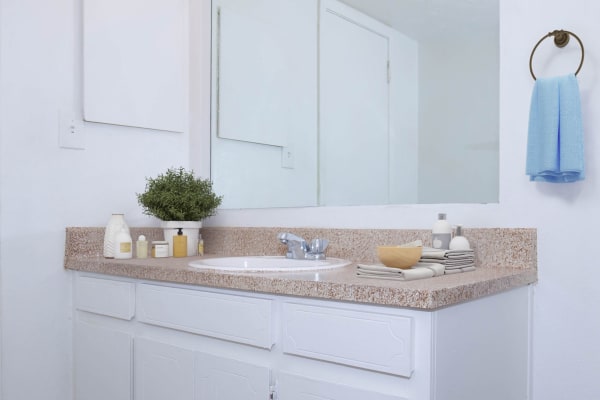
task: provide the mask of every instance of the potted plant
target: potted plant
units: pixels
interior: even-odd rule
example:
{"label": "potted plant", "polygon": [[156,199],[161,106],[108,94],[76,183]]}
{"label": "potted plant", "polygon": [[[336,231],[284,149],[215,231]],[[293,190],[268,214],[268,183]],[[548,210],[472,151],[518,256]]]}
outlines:
{"label": "potted plant", "polygon": [[161,225],[165,234],[165,240],[169,241],[170,255],[172,255],[172,241],[179,228],[183,228],[183,232],[187,237],[187,246],[188,256],[196,254],[199,230],[201,226],[201,220],[214,215],[222,200],[222,196],[217,196],[212,189],[212,182],[208,179],[200,179],[195,177],[193,171],[188,171],[182,167],[168,169],[164,174],[160,174],[155,178],[146,178],[146,185],[145,192],[137,195],[138,202],[143,208],[143,214],[154,216],[162,221]]}

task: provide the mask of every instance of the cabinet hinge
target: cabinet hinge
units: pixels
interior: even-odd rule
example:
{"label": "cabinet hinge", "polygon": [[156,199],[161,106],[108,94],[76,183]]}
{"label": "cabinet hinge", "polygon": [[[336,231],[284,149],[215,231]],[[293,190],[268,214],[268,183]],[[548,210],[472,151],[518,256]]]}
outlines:
{"label": "cabinet hinge", "polygon": [[277,396],[276,386],[272,385],[269,389],[269,400],[277,400],[278,397]]}
{"label": "cabinet hinge", "polygon": [[387,83],[389,84],[391,81],[391,73],[390,62],[388,59],[387,64]]}

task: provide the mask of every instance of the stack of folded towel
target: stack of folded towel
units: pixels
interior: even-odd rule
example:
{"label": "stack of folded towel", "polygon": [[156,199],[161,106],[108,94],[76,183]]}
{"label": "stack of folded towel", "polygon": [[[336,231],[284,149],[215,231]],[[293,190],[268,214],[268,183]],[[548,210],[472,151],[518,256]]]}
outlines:
{"label": "stack of folded towel", "polygon": [[383,265],[375,265],[357,264],[357,276],[361,277],[387,279],[402,280],[406,281],[411,280],[428,278],[445,274],[444,273],[445,267],[440,263],[420,262],[408,269],[403,269],[387,267]]}
{"label": "stack of folded towel", "polygon": [[472,271],[475,270],[475,258],[473,250],[451,250],[437,249],[426,247],[424,247],[422,253],[419,263],[437,263],[442,264],[445,268],[444,273],[449,274]]}

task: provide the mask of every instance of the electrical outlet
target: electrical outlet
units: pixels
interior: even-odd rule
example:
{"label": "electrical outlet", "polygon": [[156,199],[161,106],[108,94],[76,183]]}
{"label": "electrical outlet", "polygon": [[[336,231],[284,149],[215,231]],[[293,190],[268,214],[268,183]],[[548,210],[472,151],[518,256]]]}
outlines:
{"label": "electrical outlet", "polygon": [[60,110],[59,113],[59,147],[69,149],[85,149],[85,134],[83,120],[76,118],[73,112]]}
{"label": "electrical outlet", "polygon": [[285,146],[287,147],[282,147],[282,155],[281,164],[282,168],[294,169],[294,154],[290,147]]}

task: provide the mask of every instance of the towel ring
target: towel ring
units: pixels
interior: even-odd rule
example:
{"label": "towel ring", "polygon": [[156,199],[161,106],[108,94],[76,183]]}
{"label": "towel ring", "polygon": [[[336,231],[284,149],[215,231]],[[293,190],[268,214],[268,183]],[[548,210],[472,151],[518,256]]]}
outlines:
{"label": "towel ring", "polygon": [[545,39],[553,36],[555,45],[560,48],[564,47],[568,44],[570,36],[572,36],[576,39],[580,46],[581,50],[581,60],[579,65],[575,73],[576,76],[581,69],[583,64],[584,58],[584,47],[579,37],[573,33],[569,31],[563,30],[554,30],[541,38],[534,47],[531,54],[529,62],[529,66],[530,72],[534,80],[537,79],[533,71],[532,63],[534,54],[537,48]]}

